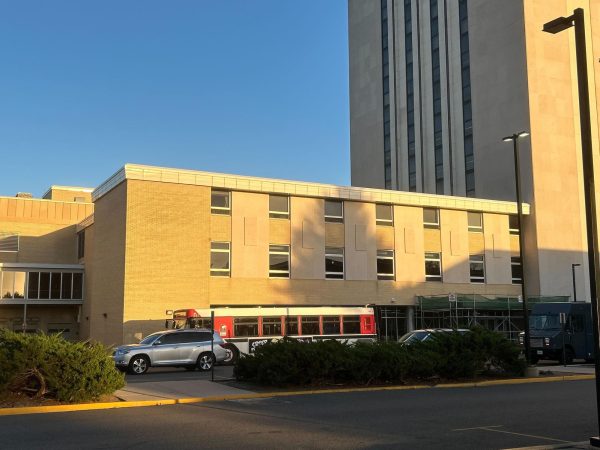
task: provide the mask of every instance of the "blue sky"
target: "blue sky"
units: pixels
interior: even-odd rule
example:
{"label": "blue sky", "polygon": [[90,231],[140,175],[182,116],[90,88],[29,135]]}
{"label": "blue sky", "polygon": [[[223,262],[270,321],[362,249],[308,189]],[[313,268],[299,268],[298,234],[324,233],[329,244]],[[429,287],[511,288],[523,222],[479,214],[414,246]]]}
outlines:
{"label": "blue sky", "polygon": [[347,16],[347,0],[173,0],[117,1],[45,0],[0,0],[0,148],[1,160],[0,195],[14,195],[18,190],[40,195],[50,184],[96,186],[126,162],[349,185],[349,139]]}

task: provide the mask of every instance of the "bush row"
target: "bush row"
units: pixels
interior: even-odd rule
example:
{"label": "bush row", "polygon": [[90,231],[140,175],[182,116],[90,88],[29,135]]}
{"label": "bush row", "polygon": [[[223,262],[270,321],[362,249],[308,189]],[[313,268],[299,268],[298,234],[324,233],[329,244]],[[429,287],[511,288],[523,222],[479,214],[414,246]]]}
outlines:
{"label": "bush row", "polygon": [[436,333],[431,339],[409,345],[404,345],[393,342],[358,343],[351,345],[332,340],[307,343],[288,338],[258,347],[253,355],[241,357],[236,364],[234,372],[237,379],[275,386],[340,384],[404,383],[410,381],[430,380],[436,378],[451,380],[473,378],[486,373],[513,375],[522,375],[526,364],[520,357],[520,349],[501,335],[478,327],[467,333]]}
{"label": "bush row", "polygon": [[117,370],[107,348],[97,343],[65,341],[60,335],[30,334],[17,333],[0,328],[0,394],[12,391],[23,391],[42,396],[50,397],[62,402],[79,402],[97,399],[103,395],[110,394],[124,386],[124,375]]}

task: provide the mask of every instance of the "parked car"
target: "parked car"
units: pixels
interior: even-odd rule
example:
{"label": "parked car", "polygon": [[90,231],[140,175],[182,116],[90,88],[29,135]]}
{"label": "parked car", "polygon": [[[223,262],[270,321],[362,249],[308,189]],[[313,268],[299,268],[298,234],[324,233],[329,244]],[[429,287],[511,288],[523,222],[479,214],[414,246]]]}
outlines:
{"label": "parked car", "polygon": [[414,330],[409,332],[405,334],[400,338],[398,342],[404,345],[410,345],[416,342],[421,342],[425,341],[429,339],[436,333],[445,333],[458,332],[462,334],[469,332],[469,329],[447,329],[438,328],[434,329],[424,329]]}
{"label": "parked car", "polygon": [[116,367],[123,371],[127,371],[132,374],[138,375],[146,373],[150,367],[184,367],[188,370],[198,369],[202,371],[210,370],[215,363],[224,361],[228,356],[228,352],[224,347],[225,343],[218,333],[214,332],[213,352],[211,354],[211,331],[204,329],[188,329],[184,330],[171,330],[154,333],[143,339],[141,343],[121,346],[116,349],[113,355]]}

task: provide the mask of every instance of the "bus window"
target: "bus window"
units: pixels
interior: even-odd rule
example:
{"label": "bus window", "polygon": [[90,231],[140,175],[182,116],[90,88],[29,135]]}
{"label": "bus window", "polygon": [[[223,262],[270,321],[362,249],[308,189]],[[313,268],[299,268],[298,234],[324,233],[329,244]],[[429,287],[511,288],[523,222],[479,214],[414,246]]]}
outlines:
{"label": "bus window", "polygon": [[317,335],[321,334],[319,326],[319,316],[308,316],[306,317],[302,317],[302,335]]}
{"label": "bus window", "polygon": [[289,335],[298,335],[299,333],[298,321],[298,317],[296,316],[287,316],[286,319],[286,334]]}
{"label": "bus window", "polygon": [[262,336],[282,336],[281,329],[281,317],[262,317]]}
{"label": "bus window", "polygon": [[340,323],[340,316],[323,316],[323,334],[327,335],[336,334],[340,334],[341,330]]}
{"label": "bus window", "polygon": [[247,318],[234,318],[234,336],[258,336],[258,317],[249,317]]}
{"label": "bus window", "polygon": [[343,316],[343,328],[344,334],[360,334],[361,330],[360,329],[360,316]]}
{"label": "bus window", "polygon": [[197,328],[210,329],[211,322],[210,318],[188,318],[189,328]]}

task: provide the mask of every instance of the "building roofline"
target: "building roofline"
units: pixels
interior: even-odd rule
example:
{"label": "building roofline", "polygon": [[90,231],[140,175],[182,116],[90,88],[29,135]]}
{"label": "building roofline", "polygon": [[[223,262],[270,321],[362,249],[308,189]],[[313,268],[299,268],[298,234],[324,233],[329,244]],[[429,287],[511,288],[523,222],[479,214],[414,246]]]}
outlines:
{"label": "building roofline", "polygon": [[[377,203],[389,203],[398,205],[474,211],[493,213],[517,214],[517,203],[513,202],[465,197],[459,197],[381,189],[333,185],[327,184],[246,176],[133,164],[126,164],[93,191],[92,198],[94,202],[109,192],[125,180],[137,180],[203,186],[250,192],[295,195],[293,196],[326,198]],[[529,214],[530,210],[529,204],[523,203],[523,214]]]}
{"label": "building roofline", "polygon": [[85,187],[71,186],[56,185],[52,185],[43,193],[42,198],[46,196],[50,191],[54,189],[58,190],[62,190],[78,192],[92,193],[94,190],[94,188]]}
{"label": "building roofline", "polygon": [[6,196],[0,195],[0,199],[16,200],[23,201],[39,201],[46,202],[63,203],[79,205],[90,205],[94,202],[80,202],[61,200],[52,200],[54,199],[31,197],[32,198],[26,197]]}

